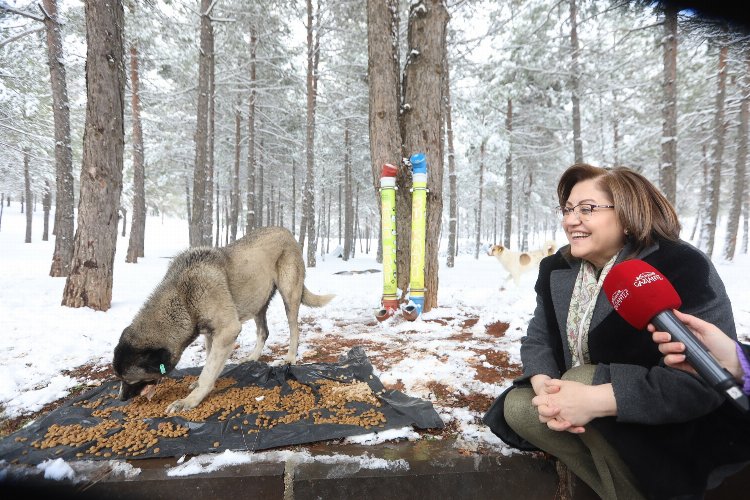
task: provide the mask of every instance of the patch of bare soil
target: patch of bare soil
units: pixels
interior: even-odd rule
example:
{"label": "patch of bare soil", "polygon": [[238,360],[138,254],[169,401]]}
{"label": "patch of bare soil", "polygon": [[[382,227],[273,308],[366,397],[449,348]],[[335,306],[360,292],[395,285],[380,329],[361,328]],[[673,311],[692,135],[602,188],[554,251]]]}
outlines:
{"label": "patch of bare soil", "polygon": [[522,373],[522,366],[516,363],[510,362],[507,352],[488,349],[478,349],[474,351],[479,356],[484,355],[487,363],[489,367],[485,366],[483,362],[477,362],[474,366],[477,372],[475,379],[489,384],[497,383],[503,379],[513,379],[519,377]]}
{"label": "patch of bare soil", "polygon": [[510,325],[508,323],[500,322],[495,322],[490,324],[486,328],[486,333],[491,336],[500,338],[504,336]]}
{"label": "patch of bare soil", "polygon": [[425,385],[430,392],[429,399],[435,403],[443,407],[458,408],[466,408],[476,412],[483,413],[487,411],[494,400],[492,397],[480,394],[462,394],[443,384],[436,382],[430,382]]}

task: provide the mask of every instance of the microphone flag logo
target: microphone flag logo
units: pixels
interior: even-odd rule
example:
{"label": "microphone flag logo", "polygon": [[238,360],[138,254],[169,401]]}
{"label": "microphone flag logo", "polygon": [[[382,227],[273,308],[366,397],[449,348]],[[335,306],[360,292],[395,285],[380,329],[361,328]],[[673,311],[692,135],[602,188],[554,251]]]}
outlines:
{"label": "microphone flag logo", "polygon": [[630,295],[627,289],[621,289],[615,291],[611,296],[610,300],[613,307],[616,312],[622,304],[625,299]]}
{"label": "microphone flag logo", "polygon": [[650,271],[646,271],[641,273],[635,277],[634,283],[633,283],[635,287],[639,287],[655,282],[660,281],[666,279],[658,273]]}

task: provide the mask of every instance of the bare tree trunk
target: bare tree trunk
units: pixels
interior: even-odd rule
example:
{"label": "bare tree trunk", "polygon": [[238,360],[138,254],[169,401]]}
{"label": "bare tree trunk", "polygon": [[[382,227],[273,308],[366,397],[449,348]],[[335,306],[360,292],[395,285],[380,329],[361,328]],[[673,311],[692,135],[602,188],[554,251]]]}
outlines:
{"label": "bare tree trunk", "polygon": [[246,196],[247,213],[246,220],[246,231],[249,232],[258,226],[256,219],[256,198],[255,194],[256,186],[256,180],[255,141],[256,137],[255,128],[255,114],[257,75],[257,33],[253,26],[250,31],[250,91],[248,107],[248,154],[247,158],[248,184]]}
{"label": "bare tree trunk", "polygon": [[83,143],[83,158],[81,172],[79,214],[70,273],[67,278],[61,305],[72,307],[89,307],[96,310],[108,310],[112,300],[113,267],[117,238],[117,212],[121,196],[124,140],[123,99],[125,75],[122,34],[124,15],[121,1],[101,2],[97,0],[87,0],[85,4],[87,39],[87,58],[86,71],[87,93],[86,121]]}
{"label": "bare tree trunk", "polygon": [[[530,207],[531,203],[523,203],[523,210],[524,212],[521,235],[521,243],[519,247],[521,251],[529,251],[529,242],[528,244],[530,227]],[[524,199],[529,200],[531,199],[533,180],[533,171],[529,170],[526,175],[523,186]]]}
{"label": "bare tree trunk", "polygon": [[[319,40],[320,8],[319,3],[315,14],[313,10],[312,0],[307,0],[307,85],[306,140],[306,180],[304,190],[304,219],[306,223],[308,244],[307,251],[307,267],[316,267],[316,252],[317,240],[315,218],[315,123],[317,92],[317,72],[319,57]],[[315,27],[312,25],[315,18]]]}
{"label": "bare tree trunk", "polygon": [[698,209],[696,214],[695,223],[691,232],[690,240],[694,241],[696,232],[700,226],[700,229],[698,238],[699,242],[703,239],[704,229],[702,222],[708,209],[709,200],[708,200],[706,195],[708,188],[709,180],[709,160],[706,146],[702,145],[702,159],[701,166],[702,180],[699,198]]}
{"label": "bare tree trunk", "polygon": [[[400,86],[399,31],[399,0],[367,0],[369,108],[369,133],[372,181],[378,207],[378,213],[381,214],[379,190],[381,170],[384,164],[389,163],[400,167],[402,142],[399,122],[401,90]],[[378,236],[377,262],[382,262],[382,241]],[[381,226],[378,219],[378,235]],[[400,246],[403,240],[397,240]]]}
{"label": "bare tree trunk", "polygon": [[215,184],[215,210],[216,218],[215,220],[216,224],[215,237],[215,242],[214,246],[217,247],[221,246],[220,233],[220,216],[221,212],[220,207],[220,185],[217,180]]}
{"label": "bare tree trunk", "polygon": [[232,180],[230,198],[230,205],[229,226],[230,230],[229,241],[233,242],[237,239],[238,217],[239,219],[240,205],[239,180],[241,149],[241,102],[238,98],[238,101],[235,112],[235,148],[234,169],[232,175]]}
{"label": "bare tree trunk", "polygon": [[710,166],[706,200],[709,202],[708,210],[704,219],[701,235],[700,248],[704,250],[708,256],[712,256],[719,210],[721,175],[726,128],[725,111],[728,46],[723,41],[719,53],[718,84],[716,99],[716,113],[714,119],[713,133],[714,139],[714,148]]}
{"label": "bare tree trunk", "polygon": [[612,118],[613,140],[613,166],[620,166],[619,154],[621,139],[619,129],[618,103],[617,96],[617,91],[612,91],[612,105],[613,109]]}
{"label": "bare tree trunk", "polygon": [[480,147],[480,156],[479,160],[480,166],[479,173],[478,202],[476,223],[475,230],[475,245],[474,258],[479,259],[479,251],[481,243],[482,215],[483,207],[484,189],[484,178],[486,154],[486,150],[487,138],[483,138]]}
{"label": "bare tree trunk", "polygon": [[575,163],[583,163],[583,152],[581,132],[580,97],[580,86],[579,47],[577,29],[577,13],[576,0],[569,0],[570,12],[570,29],[571,51],[571,76],[570,81],[571,89],[572,111],[573,140],[574,144],[574,159]]}
{"label": "bare tree trunk", "polygon": [[[3,192],[0,198],[0,226],[1,228],[2,216],[6,199],[5,194]],[[11,197],[8,197],[8,201],[10,198]]]}
{"label": "bare tree trunk", "polygon": [[296,192],[297,174],[296,163],[294,159],[292,159],[292,205],[291,214],[292,218],[291,225],[291,231],[293,235],[296,227],[296,205],[297,197]]}
{"label": "bare tree trunk", "polygon": [[209,67],[209,92],[208,111],[207,134],[207,150],[205,196],[204,194],[205,206],[203,212],[204,220],[202,225],[203,231],[201,244],[205,246],[211,246],[213,241],[213,201],[214,189],[215,137],[215,63],[214,40],[213,30],[212,28],[210,43],[211,50],[210,57],[208,61]]}
{"label": "bare tree trunk", "polygon": [[449,16],[443,0],[428,0],[410,7],[408,38],[409,54],[420,54],[410,58],[405,67],[403,87],[405,111],[401,119],[405,157],[415,152],[424,152],[427,158],[428,170],[428,180],[425,258],[425,299],[423,311],[427,312],[437,306],[438,288],[438,254],[441,230],[443,171],[443,78],[446,61],[445,56],[446,33]]}
{"label": "bare tree trunk", "polygon": [[510,248],[512,229],[513,190],[513,174],[512,151],[513,138],[512,134],[513,118],[512,98],[508,98],[507,104],[506,119],[505,126],[509,144],[505,167],[505,210],[503,230],[503,244],[506,248]]}
{"label": "bare tree trunk", "polygon": [[43,0],[42,4],[45,12],[45,23],[52,95],[53,114],[55,134],[55,158],[56,180],[55,215],[53,230],[55,237],[55,244],[49,276],[56,277],[67,276],[70,270],[70,264],[73,254],[74,224],[74,182],[72,170],[72,151],[70,133],[69,106],[61,33],[56,0]]}
{"label": "bare tree trunk", "polygon": [[48,241],[49,237],[49,219],[51,208],[51,187],[48,179],[45,182],[45,188],[43,198],[43,210],[44,214],[43,225],[43,230],[42,241]]}
{"label": "bare tree trunk", "polygon": [[724,253],[724,258],[730,261],[734,258],[739,222],[744,199],[747,155],[748,151],[748,127],[750,99],[750,57],[750,52],[746,52],[746,70],[743,76],[742,95],[740,110],[740,121],[737,141],[738,147],[731,201],[728,217]]}
{"label": "bare tree trunk", "polygon": [[[742,251],[743,255],[748,253],[748,249],[750,237],[749,238],[750,225],[749,221],[750,215],[750,209],[748,201],[748,192],[750,191],[748,188],[748,184],[746,181],[745,186],[745,191],[743,195],[743,199],[742,210],[743,214]],[[1,209],[0,211],[0,217],[1,215]]]}
{"label": "bare tree trunk", "polygon": [[30,155],[28,147],[26,147],[23,152],[24,162],[24,170],[25,206],[26,222],[25,243],[32,243],[32,224],[33,218],[32,195],[30,173]]}
{"label": "bare tree trunk", "polygon": [[332,200],[333,196],[329,190],[327,210],[326,229],[326,237],[325,252],[328,253],[330,252],[331,226],[331,210]]}
{"label": "bare tree trunk", "polygon": [[188,176],[186,174],[185,179],[185,183],[186,205],[186,213],[189,227],[192,223],[191,198],[189,180]]}
{"label": "bare tree trunk", "polygon": [[344,215],[344,233],[343,260],[347,261],[353,254],[352,250],[354,245],[354,216],[352,180],[352,156],[349,126],[349,121],[347,118],[346,122],[344,144],[345,142],[344,177],[344,202],[345,206]]}
{"label": "bare tree trunk", "polygon": [[354,213],[354,228],[352,236],[353,240],[351,250],[352,251],[351,258],[355,258],[356,248],[356,237],[360,230],[359,217],[359,190],[360,186],[357,180],[357,185],[355,198]]}
{"label": "bare tree trunk", "polygon": [[[257,174],[256,195],[256,227],[264,226],[264,205],[265,201],[264,182],[264,173],[263,144],[261,140],[259,155],[259,159],[256,170]],[[267,221],[265,225],[268,225]]]}
{"label": "bare tree trunk", "polygon": [[144,149],[140,108],[138,52],[136,45],[131,45],[130,50],[131,102],[132,119],[133,165],[134,178],[133,183],[133,208],[130,236],[125,262],[132,263],[137,263],[137,259],[144,256],[145,224],[146,215],[145,196],[145,170]]}
{"label": "bare tree trunk", "polygon": [[209,172],[208,145],[208,131],[210,91],[210,65],[213,49],[213,30],[210,17],[210,9],[213,4],[212,0],[201,0],[200,15],[200,40],[198,82],[197,120],[195,136],[196,150],[193,179],[192,214],[190,228],[190,246],[197,246],[207,245],[204,240],[205,230],[205,222],[207,177]]}
{"label": "bare tree trunk", "polygon": [[457,244],[457,186],[457,182],[455,162],[455,153],[452,123],[452,103],[450,89],[450,66],[446,53],[445,58],[445,71],[443,83],[443,98],[446,129],[445,133],[447,141],[448,153],[449,195],[449,215],[448,234],[449,232],[446,266],[450,268],[454,267]]}
{"label": "bare tree trunk", "polygon": [[668,199],[674,204],[676,203],[677,148],[677,91],[676,87],[677,69],[677,30],[678,26],[677,9],[673,6],[668,6],[665,10],[663,61],[663,100],[662,115],[663,131],[661,143],[661,163],[659,169],[659,178],[660,188]]}
{"label": "bare tree trunk", "polygon": [[322,226],[326,213],[325,214],[326,202],[326,194],[325,190],[323,190],[321,202],[319,206],[319,211],[317,219],[317,224],[316,233],[320,239],[318,243],[320,246],[321,254],[319,255],[324,256],[324,246],[323,240],[325,236]]}
{"label": "bare tree trunk", "polygon": [[493,227],[492,242],[495,243],[498,241],[498,233],[497,235],[498,223],[497,216],[499,201],[496,195],[493,205]]}
{"label": "bare tree trunk", "polygon": [[126,234],[127,218],[127,209],[121,206],[118,209],[118,220],[122,220],[122,230],[121,234],[124,238]]}
{"label": "bare tree trunk", "polygon": [[230,230],[229,223],[230,218],[229,209],[229,200],[227,199],[227,195],[225,192],[224,197],[224,216],[225,222],[224,229],[225,227],[224,243],[224,247],[230,243],[229,234]]}

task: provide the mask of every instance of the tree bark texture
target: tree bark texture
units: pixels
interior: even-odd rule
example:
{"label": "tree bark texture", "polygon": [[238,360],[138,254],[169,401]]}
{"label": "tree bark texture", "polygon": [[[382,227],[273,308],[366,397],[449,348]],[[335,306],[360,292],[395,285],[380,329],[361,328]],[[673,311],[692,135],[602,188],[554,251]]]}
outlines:
{"label": "tree bark texture", "polygon": [[[747,254],[750,240],[749,234],[750,230],[750,204],[748,200],[748,192],[750,191],[748,188],[748,182],[745,182],[745,189],[743,195],[742,209],[743,219],[742,244],[741,250],[742,254]],[[0,217],[2,211],[0,209]]]}
{"label": "tree bark texture", "polygon": [[452,122],[452,105],[450,89],[450,67],[446,53],[445,58],[445,71],[443,83],[443,99],[446,129],[445,132],[448,150],[449,196],[449,201],[448,248],[446,266],[450,268],[454,267],[455,258],[457,246],[457,182],[455,160],[455,153]]}
{"label": "tree bark texture", "polygon": [[480,146],[479,165],[478,203],[475,230],[475,245],[474,258],[479,259],[479,252],[481,244],[482,216],[484,191],[483,193],[486,154],[487,137],[483,138]]}
{"label": "tree bark texture", "polygon": [[199,65],[198,78],[198,87],[197,114],[195,138],[195,145],[196,149],[193,178],[192,211],[190,230],[190,246],[197,246],[210,245],[210,241],[204,242],[206,199],[207,175],[209,170],[208,149],[208,122],[210,91],[210,62],[212,51],[213,32],[209,11],[212,0],[201,0]]}
{"label": "tree bark texture", "polygon": [[296,192],[297,178],[297,172],[296,163],[294,159],[292,159],[292,196],[291,203],[292,201],[291,216],[292,218],[291,223],[291,227],[290,229],[293,235],[295,233],[296,225],[296,212],[297,196]]}
{"label": "tree bark texture", "polygon": [[677,71],[677,32],[678,24],[676,7],[671,6],[666,8],[665,15],[663,46],[663,93],[662,122],[661,161],[659,172],[659,181],[660,187],[665,196],[674,204],[676,203],[677,144],[677,91],[676,87]]}
{"label": "tree bark texture", "polygon": [[742,96],[740,107],[740,120],[737,141],[738,146],[731,200],[728,216],[725,243],[723,255],[725,259],[731,261],[734,257],[741,213],[745,190],[746,176],[746,168],[748,148],[748,123],[750,112],[750,60],[750,52],[746,51],[746,70],[743,77]]}
{"label": "tree bark texture", "polygon": [[77,227],[70,273],[67,278],[61,305],[73,307],[89,307],[96,310],[108,310],[111,304],[114,260],[117,237],[117,212],[121,196],[124,140],[123,99],[125,75],[122,38],[124,15],[121,1],[115,0],[107,3],[96,0],[86,0],[85,7],[87,42],[87,54],[86,73],[87,101]]}
{"label": "tree bark texture", "polygon": [[719,52],[718,77],[716,100],[716,107],[713,128],[713,149],[708,178],[707,194],[708,208],[701,233],[702,239],[700,247],[710,258],[713,253],[714,241],[720,203],[721,172],[726,131],[727,126],[725,117],[726,97],[727,63],[728,48],[727,44],[721,44]]}
{"label": "tree bark texture", "polygon": [[43,210],[44,214],[43,225],[43,230],[42,241],[48,241],[49,237],[49,217],[51,209],[51,187],[48,179],[45,182],[45,187],[43,197]]}
{"label": "tree bark texture", "polygon": [[[442,98],[447,24],[449,17],[444,0],[427,0],[410,8],[408,36],[409,56],[405,69],[403,82],[404,108],[401,123],[405,158],[416,152],[425,152],[428,169],[428,181],[425,262],[425,299],[423,311],[426,312],[437,306],[438,278],[438,253],[441,229],[442,210],[443,160],[443,102]],[[406,168],[401,166],[399,176],[404,177]],[[408,252],[399,251],[399,255],[406,253],[408,262]],[[403,186],[400,191],[408,191]],[[397,194],[397,209],[402,208],[398,204]],[[404,220],[397,215],[399,222]],[[397,270],[401,274],[401,265]],[[405,274],[409,268],[407,263]]]}
{"label": "tree bark texture", "polygon": [[523,189],[524,199],[528,201],[523,204],[523,217],[520,234],[521,234],[521,242],[519,246],[520,250],[525,252],[529,250],[528,243],[528,238],[530,230],[530,204],[533,182],[533,172],[529,166],[529,170],[524,178]]}
{"label": "tree bark texture", "polygon": [[[378,214],[381,214],[379,189],[381,170],[384,164],[389,163],[399,167],[402,155],[401,147],[402,143],[399,122],[400,101],[401,97],[399,58],[399,0],[367,0],[369,108],[369,132],[372,180],[378,206]],[[382,240],[378,238],[377,262],[382,262]],[[397,239],[397,244],[401,245],[403,240]],[[379,221],[378,228],[382,227]]]}
{"label": "tree bark texture", "polygon": [[268,220],[264,225],[264,214],[265,194],[264,174],[265,170],[264,166],[263,149],[263,141],[261,141],[258,157],[256,172],[256,200],[255,204],[256,208],[255,211],[256,227],[261,227],[268,224]]}
{"label": "tree bark texture", "polygon": [[124,206],[120,206],[118,210],[119,216],[118,215],[119,218],[122,222],[122,228],[121,235],[123,238],[126,236],[127,218],[127,210]]}
{"label": "tree bark texture", "polygon": [[345,139],[344,137],[345,147],[344,174],[344,236],[343,259],[346,261],[353,256],[353,248],[355,243],[354,224],[353,190],[352,187],[353,182],[352,175],[352,147],[350,137],[349,120],[346,120]]}
{"label": "tree bark texture", "polygon": [[43,0],[42,4],[44,8],[48,59],[50,71],[55,141],[55,161],[56,179],[55,216],[53,230],[55,237],[55,244],[49,276],[60,277],[68,275],[73,252],[74,226],[74,182],[72,170],[72,151],[70,133],[69,104],[67,92],[66,75],[56,0]]}
{"label": "tree bark texture", "polygon": [[145,188],[145,171],[144,148],[141,118],[141,111],[138,54],[136,45],[131,45],[130,50],[131,105],[132,125],[133,181],[133,197],[131,229],[126,257],[126,263],[137,263],[138,258],[144,256],[145,225],[146,219]]}
{"label": "tree bark texture", "polygon": [[192,224],[192,219],[191,200],[190,185],[190,181],[189,177],[185,174],[185,190],[186,216],[189,226],[193,225]]}
{"label": "tree bark texture", "polygon": [[256,186],[256,168],[255,145],[255,115],[257,72],[257,36],[255,28],[251,28],[250,35],[250,87],[248,107],[248,142],[247,165],[248,176],[247,183],[246,203],[247,207],[246,226],[246,232],[250,232],[258,225],[256,221],[256,198],[255,194]]}
{"label": "tree bark texture", "polygon": [[203,231],[202,238],[202,245],[211,246],[213,241],[213,211],[214,205],[213,200],[214,192],[215,132],[215,57],[213,28],[212,27],[210,44],[211,48],[209,60],[209,78],[207,136],[206,180],[204,197],[205,205],[203,212],[204,219],[202,226]]}
{"label": "tree bark texture", "polygon": [[574,151],[574,159],[575,163],[583,163],[584,159],[581,132],[580,97],[580,72],[579,57],[580,51],[577,30],[577,11],[576,0],[569,0],[570,14],[570,30],[571,52],[571,76],[570,81],[571,89],[572,111],[572,120]]}
{"label": "tree bark texture", "polygon": [[25,235],[25,243],[32,243],[32,224],[33,218],[32,195],[30,171],[30,156],[29,149],[25,148],[23,153],[24,161],[24,169],[25,209],[26,220]]}
{"label": "tree bark texture", "polygon": [[506,119],[505,126],[509,145],[505,165],[505,210],[503,228],[503,244],[506,248],[510,248],[512,228],[513,189],[513,170],[512,153],[513,137],[512,133],[513,123],[513,112],[512,99],[508,98],[507,104]]}
{"label": "tree bark texture", "polygon": [[[317,240],[315,218],[315,123],[317,92],[317,70],[319,58],[319,4],[315,14],[313,10],[312,0],[307,0],[307,76],[306,80],[307,94],[306,117],[306,178],[304,190],[304,215],[307,232],[307,267],[316,267],[316,258]],[[312,25],[315,18],[315,26]]]}
{"label": "tree bark texture", "polygon": [[235,112],[235,148],[234,167],[232,173],[232,178],[230,198],[229,231],[229,241],[234,242],[237,238],[238,221],[240,210],[239,178],[241,151],[241,124],[242,120],[241,111],[241,102],[238,100]]}

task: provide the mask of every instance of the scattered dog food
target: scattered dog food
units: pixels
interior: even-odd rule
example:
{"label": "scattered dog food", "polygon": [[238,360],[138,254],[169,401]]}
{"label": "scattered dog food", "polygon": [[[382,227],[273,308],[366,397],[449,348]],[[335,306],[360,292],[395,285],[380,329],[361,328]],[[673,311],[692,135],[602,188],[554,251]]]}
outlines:
{"label": "scattered dog food", "polygon": [[[166,409],[173,400],[184,398],[190,391],[190,385],[197,381],[197,376],[187,376],[179,379],[163,378],[154,397],[137,396],[126,404],[116,404],[117,393],[105,393],[95,401],[81,400],[77,405],[92,410],[92,416],[102,420],[94,425],[49,425],[44,437],[30,443],[34,448],[43,449],[63,447],[80,448],[75,457],[137,457],[146,453],[159,454],[159,439],[179,439],[189,435],[190,427],[169,421],[155,423],[156,419],[179,418],[188,422],[204,422],[214,415],[220,421],[236,417],[230,431],[251,434],[280,425],[306,420],[316,424],[356,425],[365,428],[384,427],[387,417],[375,408],[382,407],[380,402],[366,382],[319,379],[309,386],[294,380],[287,380],[289,391],[278,387],[267,389],[255,386],[235,387],[236,381],[230,378],[217,379],[214,391],[195,409],[167,415]],[[217,449],[221,442],[215,441],[212,446]],[[362,403],[370,408],[362,410]],[[65,448],[61,448],[54,453],[61,453]],[[354,403],[361,403],[358,408]]]}

